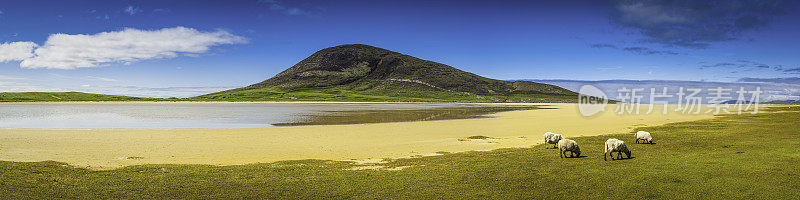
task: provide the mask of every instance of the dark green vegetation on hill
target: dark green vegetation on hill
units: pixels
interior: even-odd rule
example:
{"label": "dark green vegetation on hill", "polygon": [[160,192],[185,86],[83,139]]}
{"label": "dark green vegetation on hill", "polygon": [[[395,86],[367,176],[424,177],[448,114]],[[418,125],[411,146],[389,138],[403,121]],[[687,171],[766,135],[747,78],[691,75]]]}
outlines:
{"label": "dark green vegetation on hill", "polygon": [[296,101],[301,100],[324,101],[426,101],[430,102],[441,101],[474,102],[576,102],[577,93],[555,86],[527,81],[502,81],[483,77],[442,64],[425,60],[379,48],[366,45],[355,44],[332,47],[321,50],[288,69],[265,81],[245,87],[191,98],[195,100],[256,101]]}
{"label": "dark green vegetation on hill", "polygon": [[78,92],[25,92],[15,93],[8,92],[4,93],[0,93],[0,102],[47,102],[70,101],[147,101],[168,100],[170,99],[149,98],[145,98],[125,96],[110,95],[94,94]]}
{"label": "dark green vegetation on hill", "polygon": [[[572,138],[579,143],[586,157],[561,159],[555,149],[545,149],[541,144],[530,148],[513,148],[482,152],[454,153],[438,156],[393,160],[381,165],[390,169],[407,166],[401,170],[347,170],[359,165],[349,162],[306,160],[218,167],[206,165],[141,165],[106,171],[95,171],[73,168],[57,162],[0,162],[0,194],[7,199],[96,198],[118,198],[195,199],[199,198],[348,199],[584,199],[796,199],[800,194],[800,170],[797,166],[800,161],[800,107],[782,107],[768,109],[772,111],[789,111],[748,115],[728,115],[716,119],[668,124],[662,126],[642,128],[615,135]],[[626,141],[633,153],[633,159],[602,161],[602,143],[611,136]],[[656,144],[635,144],[632,133],[638,130],[650,131],[656,139]],[[540,139],[541,133],[533,133],[528,138]],[[492,133],[486,133],[484,137],[492,137]]]}

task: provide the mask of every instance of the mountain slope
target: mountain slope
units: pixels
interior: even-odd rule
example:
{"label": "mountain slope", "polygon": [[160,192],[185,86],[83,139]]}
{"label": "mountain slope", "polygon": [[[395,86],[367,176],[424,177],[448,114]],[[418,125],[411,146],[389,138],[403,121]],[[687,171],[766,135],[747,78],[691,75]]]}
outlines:
{"label": "mountain slope", "polygon": [[267,80],[242,88],[204,95],[194,98],[205,100],[321,100],[344,101],[454,101],[477,102],[569,102],[577,100],[577,93],[556,86],[525,81],[503,81],[483,77],[442,64],[417,58],[368,45],[355,44],[332,47],[321,50],[288,69]]}

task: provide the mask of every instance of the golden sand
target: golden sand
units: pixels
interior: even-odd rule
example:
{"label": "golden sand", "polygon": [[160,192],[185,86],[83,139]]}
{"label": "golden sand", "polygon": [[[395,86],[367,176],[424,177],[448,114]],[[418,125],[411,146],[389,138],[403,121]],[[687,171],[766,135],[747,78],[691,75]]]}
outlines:
{"label": "golden sand", "polygon": [[[589,118],[580,115],[576,104],[546,104],[550,109],[505,112],[494,114],[494,118],[373,124],[258,128],[240,129],[23,129],[0,129],[0,160],[13,161],[42,161],[49,160],[65,162],[75,166],[96,169],[109,169],[138,164],[196,164],[231,165],[303,159],[362,160],[430,155],[436,152],[456,152],[514,147],[528,147],[542,142],[542,133],[549,131],[559,133],[567,137],[587,136],[630,132],[635,127],[712,118],[710,114],[688,115],[672,112],[664,116],[657,107],[654,113],[647,115],[618,115],[609,111]],[[496,139],[476,140],[463,140],[468,137],[477,135],[488,136]],[[642,109],[646,111],[646,104]]]}

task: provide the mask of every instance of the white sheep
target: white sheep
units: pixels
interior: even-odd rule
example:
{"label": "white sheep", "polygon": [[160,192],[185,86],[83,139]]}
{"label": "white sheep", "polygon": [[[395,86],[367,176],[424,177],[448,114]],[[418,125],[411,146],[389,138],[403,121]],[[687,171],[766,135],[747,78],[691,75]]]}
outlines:
{"label": "white sheep", "polygon": [[650,133],[645,131],[637,131],[639,132],[635,133],[636,141],[637,144],[639,144],[639,140],[643,140],[644,141],[642,143],[646,142],[652,144],[653,139]]}
{"label": "white sheep", "polygon": [[576,141],[568,139],[561,139],[558,143],[558,148],[560,153],[560,157],[562,158],[567,157],[565,152],[569,151],[570,153],[570,157],[580,157],[581,152],[579,147]]}
{"label": "white sheep", "polygon": [[559,134],[554,133],[550,132],[548,132],[544,134],[544,141],[546,149],[550,148],[549,147],[549,144],[554,144],[554,148],[556,148],[557,143],[564,138]]}
{"label": "white sheep", "polygon": [[[544,141],[545,142],[543,143],[548,144],[549,138],[553,136],[551,135],[555,135],[555,133],[550,132],[547,132],[543,135]],[[547,145],[546,144],[546,148],[547,148]]]}
{"label": "white sheep", "polygon": [[613,153],[616,152],[618,153],[618,159],[622,159],[622,153],[624,153],[627,155],[627,159],[631,157],[631,152],[627,147],[624,142],[624,141],[613,138],[612,139],[608,139],[605,144],[604,159],[605,160],[607,160],[607,155],[611,156],[612,160],[614,160],[614,156]]}

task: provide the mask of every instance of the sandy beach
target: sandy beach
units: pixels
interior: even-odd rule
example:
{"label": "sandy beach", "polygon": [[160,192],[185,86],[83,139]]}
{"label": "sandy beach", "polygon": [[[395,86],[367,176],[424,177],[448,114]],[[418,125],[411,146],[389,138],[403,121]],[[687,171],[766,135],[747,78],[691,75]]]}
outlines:
{"label": "sandy beach", "polygon": [[[13,161],[44,161],[49,160],[65,162],[75,166],[96,169],[111,169],[130,165],[149,164],[192,164],[233,165],[303,159],[353,160],[372,160],[431,155],[437,152],[456,152],[516,147],[528,147],[542,142],[542,133],[549,131],[559,133],[567,137],[587,136],[629,132],[635,127],[712,118],[712,114],[688,115],[672,112],[663,116],[657,105],[655,113],[647,115],[618,115],[613,113],[614,105],[609,106],[606,112],[587,118],[580,115],[575,104],[534,104],[556,109],[547,109],[505,112],[494,114],[493,118],[372,124],[281,127],[236,129],[0,129],[0,160]],[[477,140],[464,140],[470,136],[487,136],[495,139]],[[646,112],[647,106],[642,106],[642,113]]]}

